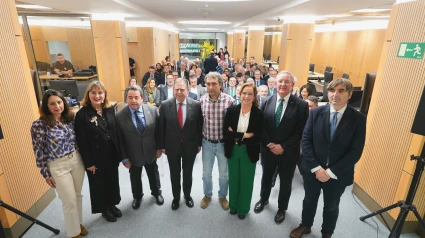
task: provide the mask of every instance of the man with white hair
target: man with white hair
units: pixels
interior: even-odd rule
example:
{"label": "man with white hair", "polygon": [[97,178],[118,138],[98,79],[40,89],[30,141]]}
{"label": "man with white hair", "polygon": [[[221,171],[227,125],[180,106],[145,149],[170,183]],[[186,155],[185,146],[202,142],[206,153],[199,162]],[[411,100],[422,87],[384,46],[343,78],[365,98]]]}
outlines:
{"label": "man with white hair", "polygon": [[271,96],[277,93],[276,84],[276,79],[274,77],[270,77],[267,82],[268,92],[267,91],[267,96]]}

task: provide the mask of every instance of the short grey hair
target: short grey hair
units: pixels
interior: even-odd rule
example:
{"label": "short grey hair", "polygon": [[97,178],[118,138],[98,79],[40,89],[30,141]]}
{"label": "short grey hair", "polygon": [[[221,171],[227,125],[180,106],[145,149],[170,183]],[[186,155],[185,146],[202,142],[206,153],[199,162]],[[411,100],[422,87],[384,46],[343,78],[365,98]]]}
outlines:
{"label": "short grey hair", "polygon": [[279,72],[277,76],[276,75],[276,80],[286,74],[290,76],[292,82],[295,83],[296,81],[295,77],[291,72],[287,71],[284,70],[284,71]]}
{"label": "short grey hair", "polygon": [[222,85],[223,84],[223,80],[221,74],[220,74],[217,72],[209,72],[205,77],[205,81],[209,78],[211,78],[218,79],[219,85]]}
{"label": "short grey hair", "polygon": [[308,96],[306,100],[308,100],[312,102],[316,105],[318,105],[318,101],[319,103],[318,98],[318,97],[311,95],[309,96]]}
{"label": "short grey hair", "polygon": [[139,91],[142,98],[143,96],[143,92],[142,88],[138,85],[132,85],[127,88],[128,89],[126,94],[125,97],[127,97],[128,91],[132,90],[133,91]]}
{"label": "short grey hair", "polygon": [[259,90],[263,89],[268,90],[268,87],[265,85],[261,85],[258,87],[258,91]]}
{"label": "short grey hair", "polygon": [[187,89],[188,89],[190,88],[189,83],[190,82],[186,79],[182,78],[177,78],[179,79],[176,79],[174,83],[173,88],[174,90],[174,87],[177,83],[186,85]]}

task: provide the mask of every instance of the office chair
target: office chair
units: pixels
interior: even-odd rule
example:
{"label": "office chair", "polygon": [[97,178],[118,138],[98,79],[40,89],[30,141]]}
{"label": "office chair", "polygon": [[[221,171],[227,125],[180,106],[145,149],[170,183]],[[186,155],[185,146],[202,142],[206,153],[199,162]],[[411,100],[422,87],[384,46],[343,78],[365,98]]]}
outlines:
{"label": "office chair", "polygon": [[332,69],[334,69],[330,66],[326,66],[325,71],[326,72],[332,72]]}
{"label": "office chair", "polygon": [[317,96],[315,97],[323,96],[323,93],[319,92],[317,92],[315,84],[314,84],[311,82],[307,82],[307,84],[311,89],[312,91],[312,95]]}
{"label": "office chair", "polygon": [[342,78],[349,79],[349,75],[345,73],[342,75]]}
{"label": "office chair", "polygon": [[323,96],[321,100],[321,102],[329,102],[328,96],[327,87],[329,83],[324,83],[323,88]]}

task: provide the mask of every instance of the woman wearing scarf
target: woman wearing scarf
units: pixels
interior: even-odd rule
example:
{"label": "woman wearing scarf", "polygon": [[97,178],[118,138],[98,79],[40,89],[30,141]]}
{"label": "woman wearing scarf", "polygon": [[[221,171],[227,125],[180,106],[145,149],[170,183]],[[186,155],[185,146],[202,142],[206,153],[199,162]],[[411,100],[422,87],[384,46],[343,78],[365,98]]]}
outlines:
{"label": "woman wearing scarf", "polygon": [[157,90],[157,87],[156,82],[154,78],[150,78],[147,80],[146,87],[143,89],[144,103],[154,106],[159,107],[160,105],[160,90]]}

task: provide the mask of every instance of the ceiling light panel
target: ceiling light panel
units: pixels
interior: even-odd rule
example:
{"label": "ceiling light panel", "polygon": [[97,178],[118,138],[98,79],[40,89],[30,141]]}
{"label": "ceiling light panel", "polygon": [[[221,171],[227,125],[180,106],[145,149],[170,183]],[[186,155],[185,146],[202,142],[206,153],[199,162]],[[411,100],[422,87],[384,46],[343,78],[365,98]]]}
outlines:
{"label": "ceiling light panel", "polygon": [[180,21],[177,23],[181,24],[185,24],[202,25],[222,25],[231,24],[231,22],[223,21],[219,21],[201,20],[190,20],[186,21]]}
{"label": "ceiling light panel", "polygon": [[369,13],[378,12],[389,11],[392,9],[377,9],[370,8],[366,9],[361,9],[353,11],[350,12],[361,13]]}
{"label": "ceiling light panel", "polygon": [[18,8],[33,9],[53,9],[48,7],[36,5],[26,4],[17,4],[16,7]]}

